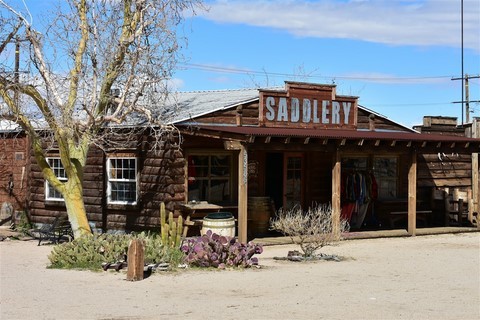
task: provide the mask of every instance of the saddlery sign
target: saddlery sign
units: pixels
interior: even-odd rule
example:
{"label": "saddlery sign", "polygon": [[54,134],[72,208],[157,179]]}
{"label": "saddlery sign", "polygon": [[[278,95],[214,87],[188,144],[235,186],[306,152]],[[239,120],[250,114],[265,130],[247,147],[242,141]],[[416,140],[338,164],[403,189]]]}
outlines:
{"label": "saddlery sign", "polygon": [[336,95],[335,89],[335,85],[321,85],[292,82],[286,82],[286,90],[279,91],[275,90],[260,90],[260,106],[259,121],[261,126],[270,127],[335,129],[356,129],[357,123],[357,101],[358,97]]}

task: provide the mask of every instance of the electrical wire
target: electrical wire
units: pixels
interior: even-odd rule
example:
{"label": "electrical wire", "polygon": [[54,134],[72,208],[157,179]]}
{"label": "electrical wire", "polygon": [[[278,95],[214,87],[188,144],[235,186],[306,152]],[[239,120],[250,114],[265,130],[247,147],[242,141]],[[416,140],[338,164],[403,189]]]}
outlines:
{"label": "electrical wire", "polygon": [[379,77],[371,76],[373,77],[359,76],[335,76],[312,74],[300,74],[302,75],[287,73],[283,73],[262,71],[243,69],[222,67],[204,64],[190,63],[183,63],[178,65],[186,69],[191,69],[224,73],[254,75],[252,74],[284,77],[300,77],[311,78],[334,79],[364,80],[391,81],[416,81],[421,80],[444,79],[451,79],[452,75],[425,76],[411,77]]}

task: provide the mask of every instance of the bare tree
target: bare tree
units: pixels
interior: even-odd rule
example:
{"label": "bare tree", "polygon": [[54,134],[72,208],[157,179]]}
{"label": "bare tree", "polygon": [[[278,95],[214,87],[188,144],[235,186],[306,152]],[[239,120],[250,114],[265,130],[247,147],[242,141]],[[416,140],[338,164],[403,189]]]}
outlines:
{"label": "bare tree", "polygon": [[[186,12],[194,13],[196,9],[202,9],[201,0],[60,0],[56,11],[45,16],[46,26],[41,29],[34,24],[28,8],[17,8],[7,0],[0,0],[0,21],[2,25],[0,36],[0,67],[8,65],[7,43],[13,40],[21,41],[23,50],[27,50],[31,67],[30,74],[19,77],[18,70],[10,73],[0,70],[0,113],[2,118],[13,121],[20,125],[30,137],[33,152],[46,180],[63,196],[70,221],[76,238],[91,232],[85,210],[82,185],[87,153],[92,145],[101,143],[105,128],[132,122],[163,128],[169,113],[162,110],[169,92],[168,81],[179,57],[180,40],[177,36],[177,29]],[[59,156],[69,180],[60,181],[48,164],[44,142],[37,121],[46,129],[59,151]]]}
{"label": "bare tree", "polygon": [[[293,243],[299,245],[305,258],[313,257],[317,250],[338,240],[336,235],[332,230],[332,210],[330,205],[317,205],[305,211],[299,206],[294,207],[286,210],[282,208],[276,212],[276,217],[271,220],[270,224],[272,229],[280,232],[286,236],[290,237]],[[340,232],[345,232],[348,228],[348,224],[345,220],[340,222]]]}

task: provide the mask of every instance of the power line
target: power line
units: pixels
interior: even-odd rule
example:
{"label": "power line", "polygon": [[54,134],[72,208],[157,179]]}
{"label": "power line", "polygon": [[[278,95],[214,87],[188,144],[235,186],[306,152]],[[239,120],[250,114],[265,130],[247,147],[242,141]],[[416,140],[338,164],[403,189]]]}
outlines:
{"label": "power line", "polygon": [[256,75],[281,76],[282,77],[302,77],[311,78],[334,79],[363,80],[392,81],[411,81],[422,80],[445,79],[451,79],[451,75],[428,76],[410,77],[379,77],[371,76],[373,77],[359,76],[335,76],[329,75],[307,74],[301,74],[283,73],[252,70],[236,68],[232,68],[222,67],[204,64],[188,63],[178,64],[186,69],[192,69],[215,72],[224,73]]}

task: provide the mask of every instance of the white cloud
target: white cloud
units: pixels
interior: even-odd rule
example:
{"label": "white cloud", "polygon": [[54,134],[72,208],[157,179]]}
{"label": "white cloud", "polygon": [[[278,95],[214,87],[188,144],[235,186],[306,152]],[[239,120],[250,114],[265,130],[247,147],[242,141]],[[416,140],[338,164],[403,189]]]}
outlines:
{"label": "white cloud", "polygon": [[[428,46],[435,45],[457,47],[461,46],[461,14],[460,1],[444,0],[351,0],[347,1],[323,0],[314,1],[310,0],[221,0],[209,3],[210,11],[199,14],[205,18],[220,23],[244,24],[283,30],[300,37],[337,38],[352,39],[394,45],[409,45]],[[480,2],[476,0],[464,0],[464,47],[480,52]]]}

